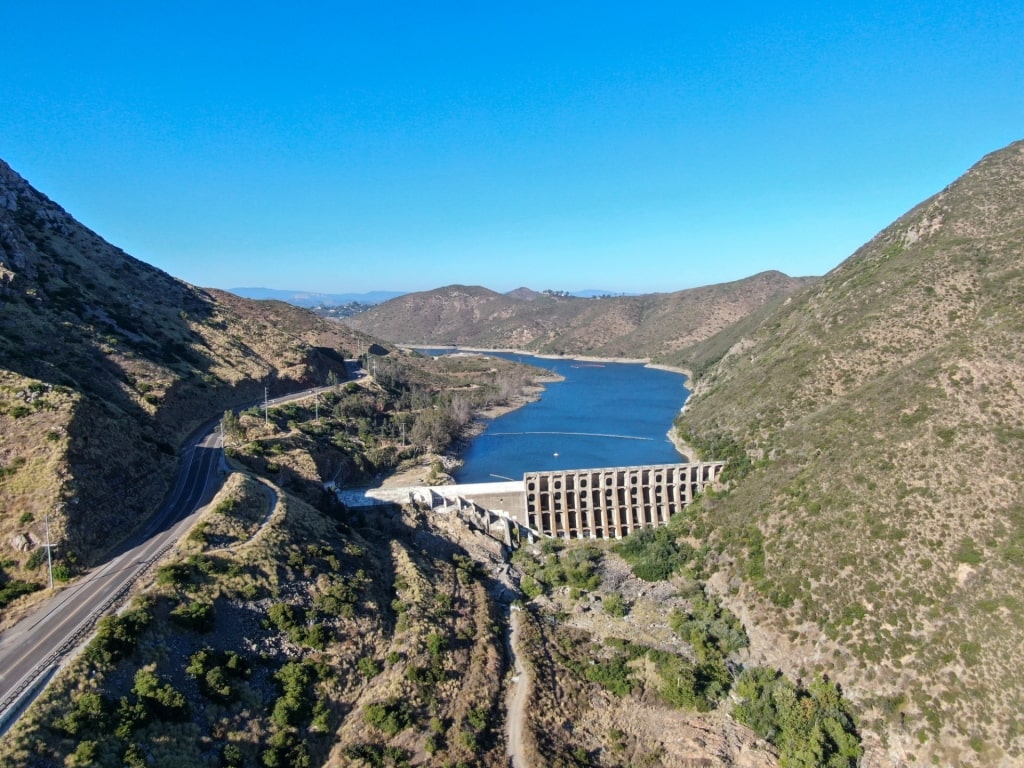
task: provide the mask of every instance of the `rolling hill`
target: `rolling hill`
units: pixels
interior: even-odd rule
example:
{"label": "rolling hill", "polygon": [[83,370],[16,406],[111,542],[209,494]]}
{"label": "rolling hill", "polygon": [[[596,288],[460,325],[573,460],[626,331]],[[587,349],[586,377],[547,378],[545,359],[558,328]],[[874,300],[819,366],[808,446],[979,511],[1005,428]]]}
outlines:
{"label": "rolling hill", "polygon": [[901,217],[816,284],[770,314],[700,378],[679,424],[684,437],[705,452],[741,456],[730,492],[704,502],[706,534],[724,554],[717,567],[731,606],[751,625],[777,627],[752,645],[755,652],[800,674],[815,668],[830,670],[862,708],[862,727],[895,764],[1017,765],[1024,757],[1024,732],[1018,723],[1024,689],[1024,478],[1024,343],[1024,141],[987,156],[957,181]]}
{"label": "rolling hill", "polygon": [[790,278],[778,272],[765,272],[740,281],[670,293],[600,298],[584,298],[535,292],[522,289],[504,295],[482,287],[457,285],[398,297],[344,320],[349,326],[394,342],[522,350],[544,354],[587,355],[624,358],[646,358],[686,365],[692,361],[684,352],[696,344],[704,342],[766,306],[775,304],[812,281],[806,278]]}

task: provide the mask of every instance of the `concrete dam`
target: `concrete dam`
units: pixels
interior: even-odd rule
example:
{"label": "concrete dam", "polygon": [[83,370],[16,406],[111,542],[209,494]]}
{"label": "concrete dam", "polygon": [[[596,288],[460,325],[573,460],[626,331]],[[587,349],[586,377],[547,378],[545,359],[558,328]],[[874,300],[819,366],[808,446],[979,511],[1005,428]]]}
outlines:
{"label": "concrete dam", "polygon": [[536,536],[563,538],[621,538],[641,528],[664,525],[699,494],[717,482],[725,462],[690,463],[536,472],[525,473],[522,481],[381,489],[372,489],[366,492],[367,499],[402,504],[424,504],[437,511],[457,511],[468,520],[493,535],[504,528],[508,533],[497,536],[509,544],[522,528]]}

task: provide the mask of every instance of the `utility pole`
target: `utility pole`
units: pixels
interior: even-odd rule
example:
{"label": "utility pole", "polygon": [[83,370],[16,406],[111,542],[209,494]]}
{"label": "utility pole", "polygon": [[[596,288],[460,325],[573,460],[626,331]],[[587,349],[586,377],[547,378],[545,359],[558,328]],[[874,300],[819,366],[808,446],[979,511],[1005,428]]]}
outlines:
{"label": "utility pole", "polygon": [[265,386],[265,398],[264,402],[265,412],[265,425],[269,427],[269,411],[268,392],[268,388],[269,387]]}
{"label": "utility pole", "polygon": [[319,424],[318,401],[318,393],[314,393],[315,413],[315,420],[317,424]]}
{"label": "utility pole", "polygon": [[49,582],[49,588],[51,592],[54,587],[53,577],[52,556],[49,525],[48,518],[48,510],[44,513],[45,517],[46,545],[48,562]]}

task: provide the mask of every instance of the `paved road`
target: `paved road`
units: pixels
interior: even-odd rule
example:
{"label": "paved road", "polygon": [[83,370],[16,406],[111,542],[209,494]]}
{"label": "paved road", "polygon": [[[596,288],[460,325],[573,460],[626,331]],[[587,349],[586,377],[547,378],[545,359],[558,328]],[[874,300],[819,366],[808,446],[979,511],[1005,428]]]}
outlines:
{"label": "paved road", "polygon": [[12,706],[25,695],[71,650],[90,634],[98,618],[122,599],[140,575],[171,547],[192,525],[199,508],[210,499],[220,483],[221,453],[220,435],[213,422],[206,425],[198,436],[190,439],[183,455],[182,470],[175,488],[162,508],[139,533],[119,549],[108,562],[79,578],[74,583],[43,602],[30,614],[0,635],[0,733],[17,708]]}
{"label": "paved road", "polygon": [[[7,730],[34,691],[47,682],[60,660],[91,634],[97,620],[125,597],[139,576],[168,551],[192,526],[202,506],[210,500],[223,481],[222,442],[217,426],[218,420],[214,418],[187,440],[182,457],[182,469],[175,487],[165,503],[143,529],[117,550],[106,564],[82,576],[71,585],[43,602],[30,614],[0,635],[0,735]],[[269,400],[271,406],[308,397],[331,388],[323,387]]]}

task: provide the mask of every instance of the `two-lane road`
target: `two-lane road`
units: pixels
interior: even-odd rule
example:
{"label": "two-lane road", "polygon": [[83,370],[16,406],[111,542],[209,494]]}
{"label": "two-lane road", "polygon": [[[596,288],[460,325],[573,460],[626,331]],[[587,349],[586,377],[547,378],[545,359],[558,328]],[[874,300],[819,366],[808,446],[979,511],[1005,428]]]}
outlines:
{"label": "two-lane road", "polygon": [[201,435],[190,440],[183,454],[183,466],[176,486],[161,510],[106,563],[81,577],[72,584],[44,601],[31,613],[0,635],[0,733],[6,728],[17,704],[60,659],[89,635],[99,617],[122,599],[138,577],[187,531],[201,505],[208,500],[219,485],[218,471],[221,466],[220,436],[213,423],[205,425]]}
{"label": "two-lane road", "polygon": [[[5,732],[34,692],[43,684],[60,660],[90,635],[98,619],[124,598],[140,575],[168,551],[191,527],[203,505],[211,499],[223,481],[222,443],[216,418],[205,424],[188,439],[182,452],[182,468],[175,486],[162,507],[142,529],[116,550],[108,562],[79,578],[71,585],[39,604],[31,613],[0,635],[0,734]],[[266,405],[273,406],[313,396],[333,387],[320,387],[271,399]]]}

